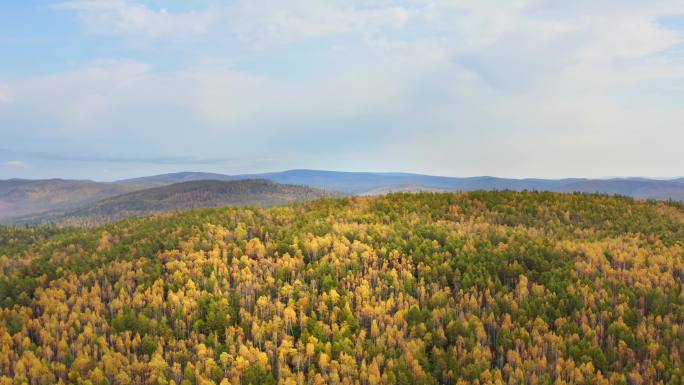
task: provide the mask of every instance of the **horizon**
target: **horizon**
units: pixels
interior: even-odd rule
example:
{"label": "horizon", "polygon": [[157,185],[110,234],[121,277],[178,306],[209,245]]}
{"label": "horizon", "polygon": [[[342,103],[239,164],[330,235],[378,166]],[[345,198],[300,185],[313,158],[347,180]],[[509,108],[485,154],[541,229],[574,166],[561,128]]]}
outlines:
{"label": "horizon", "polygon": [[113,180],[185,170],[234,174],[305,168],[323,170],[380,170],[463,177],[489,175],[504,178],[603,178],[607,175],[679,177],[684,174],[684,129],[684,2],[673,0],[652,1],[558,2],[547,0],[466,3],[430,0],[366,2],[300,0],[286,6],[267,0],[239,0],[228,3],[216,0],[32,0],[5,4],[0,15],[0,49],[3,53],[0,80],[0,179],[18,178],[39,179],[55,177],[72,179]]}
{"label": "horizon", "polygon": [[398,171],[372,171],[340,170],[330,170],[301,168],[299,169],[290,169],[267,171],[256,173],[247,172],[239,173],[230,173],[195,171],[177,171],[155,174],[131,176],[117,179],[75,178],[62,177],[30,178],[15,177],[0,179],[0,181],[5,180],[29,180],[33,181],[46,180],[63,180],[90,181],[102,183],[110,183],[123,182],[153,177],[178,174],[214,174],[224,176],[252,176],[259,177],[265,174],[276,174],[290,172],[321,172],[378,175],[381,174],[390,174],[422,176],[460,179],[481,178],[487,178],[517,180],[567,180],[572,179],[595,180],[624,180],[645,179],[655,181],[672,181],[684,178],[684,176],[669,176],[665,177],[651,176],[608,176],[590,177],[578,176],[541,178],[543,177],[505,177],[493,175],[472,175],[468,176],[452,175],[439,175],[426,173],[422,173]]}

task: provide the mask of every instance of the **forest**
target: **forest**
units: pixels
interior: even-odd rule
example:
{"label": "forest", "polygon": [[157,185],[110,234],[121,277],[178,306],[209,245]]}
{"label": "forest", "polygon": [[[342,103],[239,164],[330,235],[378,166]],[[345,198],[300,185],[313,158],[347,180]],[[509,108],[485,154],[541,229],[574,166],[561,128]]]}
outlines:
{"label": "forest", "polygon": [[517,384],[532,385],[569,384],[628,385],[684,383],[684,204],[672,202],[636,200],[619,196],[541,192],[478,191],[462,193],[398,193],[373,197],[332,197],[274,207],[221,207],[132,218],[94,228],[0,227],[0,385],[116,385],[139,384],[172,385],[242,385]]}

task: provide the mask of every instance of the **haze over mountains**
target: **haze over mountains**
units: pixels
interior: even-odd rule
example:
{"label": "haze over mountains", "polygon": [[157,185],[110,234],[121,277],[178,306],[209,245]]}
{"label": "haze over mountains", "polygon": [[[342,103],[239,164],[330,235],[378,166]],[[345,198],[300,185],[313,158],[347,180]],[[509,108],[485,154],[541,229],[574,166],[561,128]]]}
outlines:
{"label": "haze over mountains", "polygon": [[145,188],[145,186],[137,186],[132,184],[108,183],[80,180],[47,179],[42,180],[9,179],[11,180],[0,180],[0,223],[6,219],[44,211],[60,209],[69,209],[110,197]]}
{"label": "haze over mountains", "polygon": [[[155,212],[227,205],[270,205],[321,197],[325,192],[358,195],[374,195],[392,192],[497,190],[529,190],[617,194],[640,199],[676,200],[684,202],[684,178],[665,180],[642,178],[585,179],[581,178],[556,179],[516,179],[489,177],[450,177],[405,173],[383,173],[304,170],[290,170],[282,172],[232,175],[197,172],[184,172],[156,175],[110,182],[59,179],[39,180],[10,179],[0,182],[0,223],[41,223],[82,217],[115,219]],[[261,180],[243,184],[225,184],[226,181]]]}
{"label": "haze over mountains", "polygon": [[168,211],[183,211],[196,208],[225,206],[229,205],[238,206],[270,206],[314,199],[330,195],[322,190],[300,185],[281,184],[262,179],[248,179],[232,181],[202,180],[177,183],[169,185],[144,189],[84,204],[80,207],[67,210],[56,210],[13,219],[14,224],[32,224],[55,223],[78,225],[93,225],[133,216],[137,216]]}
{"label": "haze over mountains", "polygon": [[[300,169],[269,173],[230,175],[212,173],[190,172],[171,173],[117,181],[119,183],[149,185],[163,185],[192,180],[217,180],[266,179],[279,183],[303,184],[318,188],[350,194],[370,194],[373,190],[392,191],[405,190],[411,186],[416,190],[468,191],[473,190],[543,190],[567,192],[604,192],[649,199],[684,199],[684,195],[680,190],[684,182],[684,178],[669,180],[663,180],[644,178],[621,178],[599,179],[576,178],[554,179],[527,178],[523,179],[500,178],[488,176],[474,177],[452,177],[405,173],[348,172],[309,170]],[[660,197],[660,192],[648,191],[642,193],[634,188],[633,182],[643,182],[642,187],[655,186],[665,189],[673,189],[674,196]]]}
{"label": "haze over mountains", "polygon": [[487,176],[477,177],[450,177],[405,173],[381,173],[304,170],[290,170],[281,172],[254,174],[230,175],[188,172],[165,174],[119,181],[116,183],[136,183],[146,185],[152,184],[163,185],[184,181],[209,179],[220,180],[232,180],[262,178],[279,183],[299,184],[341,193],[359,195],[371,195],[392,192],[433,191],[511,190],[529,190],[617,194],[642,199],[676,200],[684,201],[684,178],[665,180],[638,178],[589,179],[583,178],[547,179],[530,178],[524,179],[500,178]]}

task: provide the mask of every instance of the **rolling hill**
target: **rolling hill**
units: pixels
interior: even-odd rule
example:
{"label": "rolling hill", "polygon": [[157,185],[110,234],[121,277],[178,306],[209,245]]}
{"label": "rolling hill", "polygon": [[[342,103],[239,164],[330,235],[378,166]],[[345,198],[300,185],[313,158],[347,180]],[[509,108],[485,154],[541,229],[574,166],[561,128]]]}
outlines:
{"label": "rolling hill", "polygon": [[178,172],[176,173],[172,173],[128,179],[117,181],[117,183],[146,186],[151,187],[161,186],[184,182],[208,180],[217,180],[224,181],[240,179],[260,179],[259,177],[249,178],[239,178],[217,173],[195,172]]}
{"label": "rolling hill", "polygon": [[0,223],[12,218],[44,211],[74,208],[92,202],[141,189],[145,185],[135,185],[119,183],[105,183],[82,180],[70,180],[58,179],[36,180],[11,179],[0,181]]}
{"label": "rolling hill", "polygon": [[280,183],[300,184],[327,190],[359,195],[372,195],[385,192],[398,191],[463,191],[486,190],[508,190],[519,191],[526,190],[568,192],[591,192],[622,195],[645,199],[663,199],[684,200],[684,182],[684,178],[670,181],[656,180],[644,178],[622,178],[600,179],[571,178],[563,179],[540,179],[536,178],[522,179],[499,178],[487,176],[477,177],[450,177],[403,173],[340,172],[336,171],[301,170],[290,170],[271,173],[233,175],[194,173],[190,172],[166,174],[121,181],[118,183],[129,183],[133,181],[140,183],[174,183],[180,180],[206,179],[208,175],[215,180],[233,180],[261,178]]}
{"label": "rolling hill", "polygon": [[[494,190],[576,192],[615,194],[642,199],[675,200],[684,201],[684,178],[669,180],[658,180],[643,178],[588,179],[580,178],[558,179],[515,179],[484,176],[462,178],[403,173],[384,173],[307,170],[290,170],[280,172],[230,175],[199,172],[180,172],[129,179],[108,183],[90,181],[54,179],[46,180],[25,180],[15,179],[0,181],[0,223],[13,223],[16,217],[34,217],[38,214],[48,211],[64,213],[72,212],[106,198],[154,187],[161,187],[179,183],[210,180],[221,181],[231,181],[255,179],[265,179],[275,183],[303,185],[332,192],[356,195],[376,195],[391,192]],[[175,209],[170,205],[165,205],[167,209]]]}
{"label": "rolling hill", "polygon": [[560,187],[555,191],[562,192],[576,192],[593,193],[616,194],[628,196],[642,199],[673,200],[684,201],[684,184],[674,181],[635,179],[612,179],[608,180],[589,180],[572,183]]}
{"label": "rolling hill", "polygon": [[[463,178],[404,173],[342,172],[338,171],[306,170],[302,169],[268,173],[231,175],[211,174],[211,179],[222,180],[232,180],[262,178],[281,183],[302,184],[331,191],[336,191],[351,194],[365,194],[374,189],[383,188],[387,189],[393,186],[420,186],[433,189],[453,191],[492,190],[551,190],[560,186],[584,179],[562,179],[558,180],[540,179],[510,179],[485,176],[481,177],[467,177]],[[193,180],[206,179],[206,173],[198,173],[184,172],[158,175],[119,181],[119,183],[129,183],[133,181],[140,183],[174,183],[180,179],[185,180]]]}
{"label": "rolling hill", "polygon": [[16,219],[14,224],[30,224],[51,223],[92,225],[128,217],[168,211],[183,211],[198,208],[237,205],[269,206],[299,201],[304,201],[331,195],[324,191],[300,185],[279,184],[263,179],[250,179],[235,181],[224,181],[208,180],[184,182],[141,190],[120,195],[87,204],[78,208],[67,210],[58,210]]}

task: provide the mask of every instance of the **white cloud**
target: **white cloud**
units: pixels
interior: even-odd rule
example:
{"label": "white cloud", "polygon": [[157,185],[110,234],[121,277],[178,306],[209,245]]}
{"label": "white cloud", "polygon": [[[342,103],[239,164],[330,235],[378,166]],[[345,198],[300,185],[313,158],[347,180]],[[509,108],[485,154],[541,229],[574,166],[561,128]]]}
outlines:
{"label": "white cloud", "polygon": [[10,90],[0,85],[0,106],[11,103],[14,99]]}
{"label": "white cloud", "polygon": [[[28,119],[27,125],[39,113],[43,128],[40,130],[48,130],[53,133],[67,135],[96,131],[100,119],[111,109],[113,101],[120,98],[135,98],[137,95],[124,95],[134,89],[134,85],[147,73],[147,65],[134,61],[125,60],[123,61],[99,61],[87,67],[62,73],[19,80],[12,84],[16,100],[13,107],[7,114],[15,113]],[[24,130],[19,124],[15,129]]]}
{"label": "white cloud", "polygon": [[[393,114],[402,106],[406,86],[396,78],[401,75],[397,69],[389,70],[379,65],[367,68],[363,73],[327,75],[315,81],[303,83],[232,70],[209,70],[203,67],[162,74],[155,73],[144,63],[133,61],[104,61],[64,73],[21,80],[12,84],[21,102],[0,119],[0,123],[20,134],[26,125],[33,124],[37,113],[46,124],[40,124],[33,128],[34,135],[45,134],[74,139],[91,135],[95,137],[112,136],[126,132],[150,131],[152,137],[171,135],[199,137],[217,133],[224,137],[258,134],[253,127],[260,127],[261,133],[277,131],[280,123],[288,125],[293,135],[311,130],[309,124],[294,128],[291,123],[312,120],[348,119],[371,114]],[[180,122],[169,120],[173,114],[182,114],[186,121]],[[191,121],[194,126],[191,131],[184,125]],[[374,88],[376,92],[368,92],[368,87]]]}
{"label": "white cloud", "polygon": [[27,169],[31,167],[25,162],[20,160],[10,160],[0,163],[0,165],[12,169]]}
{"label": "white cloud", "polygon": [[[483,2],[413,0],[399,3],[380,0],[370,3],[300,0],[288,3],[254,0],[212,10],[213,23],[198,21],[200,27],[185,26],[199,12],[168,14],[124,1],[75,1],[61,6],[78,11],[81,19],[104,32],[133,39],[192,38],[221,42],[237,37],[248,44],[232,50],[220,49],[203,54],[217,64],[210,67],[195,62],[173,71],[157,72],[153,66],[136,61],[97,62],[63,73],[11,82],[14,103],[0,119],[2,127],[16,127],[14,135],[20,137],[24,126],[34,126],[33,136],[56,136],[76,144],[90,140],[105,148],[113,141],[128,141],[140,147],[193,155],[216,156],[225,152],[277,151],[288,146],[291,154],[333,147],[325,156],[372,168],[378,165],[444,174],[493,174],[505,176],[593,176],[621,174],[682,173],[679,143],[683,142],[684,108],[671,100],[682,100],[684,66],[662,53],[684,42],[681,31],[668,30],[657,22],[662,16],[684,11],[679,1],[637,2],[564,3],[539,1]],[[290,76],[299,64],[316,70],[299,76]],[[321,44],[320,38],[335,37]],[[295,62],[278,62],[293,57]]]}
{"label": "white cloud", "polygon": [[241,40],[260,47],[278,43],[288,43],[303,40],[350,33],[364,35],[376,33],[384,28],[401,29],[410,21],[410,10],[398,5],[360,6],[353,2],[337,1],[297,0],[284,3],[277,0],[253,0],[236,2],[235,6],[226,9],[226,16],[231,19],[230,28]]}
{"label": "white cloud", "polygon": [[155,10],[128,0],[75,0],[58,4],[56,8],[61,10],[76,11],[79,21],[89,30],[97,33],[127,37],[139,43],[152,42],[163,39],[185,41],[204,35],[209,31],[217,16],[212,10],[205,10],[182,13],[174,13],[163,9]]}

